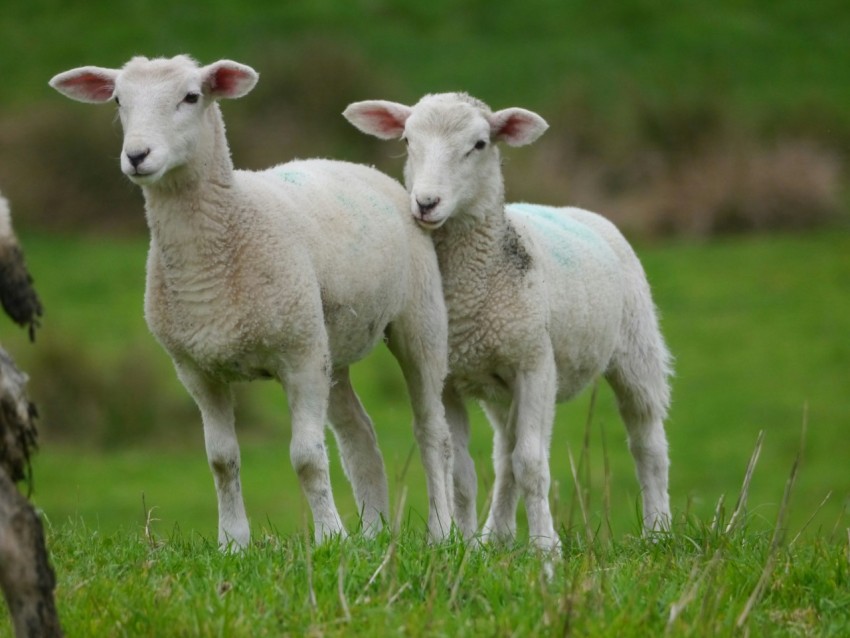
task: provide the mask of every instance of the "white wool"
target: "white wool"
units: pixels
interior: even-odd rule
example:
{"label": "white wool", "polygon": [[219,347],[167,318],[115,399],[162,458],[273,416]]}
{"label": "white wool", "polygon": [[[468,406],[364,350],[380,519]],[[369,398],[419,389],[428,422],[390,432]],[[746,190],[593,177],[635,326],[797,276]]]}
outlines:
{"label": "white wool", "polygon": [[480,400],[493,426],[495,478],[493,503],[483,530],[484,537],[509,538],[515,535],[518,497],[524,496],[532,539],[542,548],[556,547],[558,541],[548,503],[550,479],[548,461],[555,402],[568,400],[602,375],[613,387],[626,426],[642,492],[645,524],[651,530],[669,525],[667,445],[663,425],[669,403],[670,357],[659,330],[656,312],[641,264],[620,232],[603,217],[580,209],[504,203],[504,190],[497,141],[519,146],[532,142],[548,128],[543,118],[529,111],[516,108],[493,112],[485,104],[465,94],[426,95],[415,107],[380,101],[350,104],[344,115],[361,130],[384,138],[403,137],[409,146],[405,174],[412,215],[423,227],[431,229],[441,270],[449,318],[449,373],[444,399],[455,443],[455,518],[467,536],[477,531],[475,470],[466,447],[469,425],[462,398],[471,397]]}
{"label": "white wool", "polygon": [[258,76],[250,67],[224,60],[201,68],[189,57],[167,59],[134,58],[121,71],[87,66],[57,75],[50,84],[73,99],[97,102],[116,100],[124,131],[121,170],[142,187],[151,239],[147,268],[145,314],[149,327],[174,360],[178,375],[198,404],[203,418],[207,454],[215,480],[219,509],[219,543],[245,546],[250,536],[242,497],[230,382],[271,376],[281,381],[287,392],[292,420],[291,460],[312,509],[317,539],[344,530],[331,493],[323,430],[326,419],[331,421],[367,532],[373,533],[389,515],[386,477],[374,430],[349,381],[348,366],[365,356],[385,336],[408,381],[414,415],[414,429],[426,471],[430,499],[429,532],[437,539],[448,534],[452,509],[450,436],[440,398],[446,367],[446,317],[437,262],[430,240],[408,216],[405,190],[395,181],[369,167],[330,160],[293,161],[259,172],[233,170],[217,99],[241,97],[252,89]]}

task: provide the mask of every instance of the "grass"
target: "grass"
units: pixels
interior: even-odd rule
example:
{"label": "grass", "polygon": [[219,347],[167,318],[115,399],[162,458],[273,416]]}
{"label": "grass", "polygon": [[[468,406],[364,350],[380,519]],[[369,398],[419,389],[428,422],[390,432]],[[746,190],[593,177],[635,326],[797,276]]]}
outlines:
{"label": "grass", "polygon": [[[763,528],[770,528],[778,506],[779,484],[799,446],[799,428],[805,411],[809,424],[797,494],[802,503],[818,503],[832,493],[810,530],[829,527],[848,503],[850,451],[843,443],[850,412],[845,386],[850,354],[850,303],[845,290],[850,277],[850,233],[834,232],[740,238],[710,243],[674,242],[640,248],[663,320],[663,329],[676,359],[672,410],[667,427],[671,445],[671,493],[675,509],[709,519],[720,494],[734,494],[759,431],[765,431],[765,446],[751,488],[753,512]],[[145,328],[141,310],[145,240],[94,239],[33,235],[23,237],[28,259],[47,311],[35,345],[10,328],[4,331],[4,344],[31,376],[31,390],[42,414],[43,447],[35,465],[36,499],[56,525],[78,517],[105,533],[140,522],[142,493],[166,525],[209,533],[216,522],[212,483],[204,458],[200,424],[195,408],[175,378],[170,362]],[[297,532],[303,519],[299,487],[288,460],[288,420],[284,395],[275,383],[245,385],[239,389],[238,420],[242,447],[246,501],[255,525],[269,520],[284,533]],[[425,512],[421,465],[413,448],[410,415],[397,365],[383,348],[354,368],[354,383],[375,422],[395,500],[404,487],[418,518]],[[611,521],[616,534],[634,532],[639,493],[611,392],[602,384],[596,405],[584,480],[598,495],[605,471],[601,450],[607,446],[611,473]],[[573,486],[569,452],[578,462],[591,398],[588,392],[558,411],[552,454],[553,493],[561,522],[567,523]],[[480,508],[492,484],[490,429],[477,406],[471,405],[473,432],[471,450],[479,472]],[[356,514],[349,488],[333,451],[334,493],[349,522]],[[596,525],[600,522],[602,503],[594,500],[589,509]],[[807,514],[792,514],[792,523],[801,526]],[[399,481],[412,452],[413,456],[404,484]]]}
{"label": "grass", "polygon": [[[223,556],[205,540],[175,536],[159,546],[140,538],[100,538],[83,529],[71,530],[53,540],[57,558],[66,548],[69,582],[60,581],[60,592],[68,590],[68,599],[59,609],[69,635],[199,635],[255,636],[274,635],[576,635],[621,636],[659,635],[668,628],[671,635],[733,634],[770,551],[769,536],[746,535],[712,538],[703,531],[655,545],[634,538],[605,547],[572,546],[563,561],[554,563],[555,577],[547,582],[542,558],[523,548],[475,551],[458,542],[434,549],[408,531],[393,539],[388,533],[373,543],[359,538],[314,549],[303,537],[266,537],[241,557]],[[821,635],[840,635],[847,630],[848,595],[839,588],[847,582],[846,545],[819,543],[783,552],[771,582],[774,588],[741,623],[755,634],[794,635],[816,631]],[[670,621],[671,608],[678,603],[679,614]]]}
{"label": "grass", "polygon": [[[215,505],[197,414],[144,325],[141,308],[145,239],[102,238],[101,230],[142,228],[139,194],[119,178],[114,162],[121,136],[107,113],[60,101],[45,85],[54,72],[82,64],[120,65],[133,54],[168,55],[189,51],[205,62],[227,56],[254,65],[264,76],[254,96],[226,107],[237,164],[256,167],[297,155],[330,155],[372,162],[399,176],[401,161],[353,131],[338,114],[348,101],[376,97],[412,101],[425,92],[463,88],[497,106],[522,105],[545,113],[553,128],[533,161],[515,157],[513,198],[538,196],[590,205],[644,181],[659,153],[674,165],[716,138],[725,151],[798,138],[839,152],[850,138],[846,70],[850,14],[836,0],[654,5],[638,0],[617,3],[509,2],[270,2],[263,0],[167,3],[95,0],[67,7],[53,0],[10,1],[0,23],[0,71],[6,81],[0,100],[0,186],[13,203],[18,229],[63,228],[64,236],[24,231],[24,246],[47,312],[35,346],[7,326],[2,341],[32,378],[31,390],[42,412],[43,445],[35,466],[35,500],[45,511],[59,583],[60,610],[69,635],[485,634],[670,635],[718,634],[839,635],[847,634],[847,526],[850,402],[845,391],[850,354],[850,234],[842,230],[728,239],[706,244],[678,241],[640,246],[676,365],[673,408],[668,425],[672,456],[671,495],[678,522],[672,538],[652,544],[635,537],[639,494],[610,393],[602,386],[587,433],[590,392],[558,411],[552,455],[553,501],[567,548],[551,582],[540,577],[545,565],[523,546],[470,553],[459,541],[434,549],[421,540],[426,502],[401,379],[385,349],[355,369],[355,383],[376,423],[396,508],[403,503],[399,534],[310,547],[306,528],[309,518],[287,456],[288,424],[282,392],[271,383],[239,390],[245,494],[256,543],[242,558],[219,555],[208,539],[215,535]],[[472,452],[479,471],[480,508],[492,484],[489,427],[474,406]],[[749,486],[745,523],[724,531],[731,515],[747,461],[762,430],[765,438]],[[357,525],[351,494],[336,459],[332,466],[336,498],[349,528]],[[782,506],[783,485],[800,446],[800,423],[809,424],[790,507]],[[576,499],[570,455],[585,491],[589,539]],[[673,210],[693,205],[692,193],[683,191]],[[803,218],[811,211],[784,202]]]}
{"label": "grass", "polygon": [[[845,521],[836,520],[830,531],[810,539],[786,528],[788,505],[798,470],[794,464],[773,530],[754,529],[744,506],[727,516],[720,510],[711,522],[678,516],[671,533],[651,539],[633,535],[610,538],[602,530],[579,526],[563,531],[564,549],[562,557],[546,557],[526,545],[476,547],[454,537],[439,546],[426,544],[421,526],[404,519],[405,503],[400,501],[394,524],[370,540],[358,534],[314,546],[308,529],[285,535],[269,524],[255,531],[253,544],[241,555],[221,554],[208,536],[175,528],[160,532],[153,509],[146,512],[144,525],[103,534],[80,519],[48,525],[48,539],[58,577],[57,600],[67,635],[280,636],[406,635],[419,636],[537,635],[582,636],[708,635],[843,636],[850,628],[850,540]],[[745,481],[739,504],[748,497]]]}
{"label": "grass", "polygon": [[[426,500],[402,385],[390,356],[383,349],[355,368],[354,381],[375,420],[387,468],[393,507],[400,511],[398,531],[369,541],[358,536],[316,548],[309,543],[309,513],[288,460],[284,396],[273,384],[251,385],[239,392],[244,492],[255,543],[243,557],[222,556],[215,550],[216,515],[212,481],[204,456],[198,417],[175,381],[167,359],[146,332],[140,312],[145,241],[27,235],[23,241],[48,313],[35,345],[8,329],[4,344],[32,376],[31,389],[42,410],[43,447],[35,461],[35,502],[44,510],[58,583],[59,609],[69,635],[330,635],[404,633],[415,635],[731,635],[844,635],[848,630],[848,454],[845,432],[850,413],[844,382],[850,355],[846,282],[850,280],[850,233],[839,231],[737,238],[708,243],[672,242],[639,246],[676,360],[673,410],[667,427],[672,447],[671,496],[676,519],[673,536],[653,544],[637,537],[638,491],[609,390],[600,386],[590,420],[591,392],[559,409],[552,452],[553,505],[566,550],[548,581],[542,559],[525,546],[522,513],[518,545],[472,552],[457,540],[435,549],[424,543]],[[94,403],[129,403],[115,427],[136,432],[129,441],[88,439],[93,423],[78,423],[74,432],[56,431],[57,415],[74,415],[78,404],[104,387],[118,398],[95,397]],[[473,405],[472,450],[479,473],[481,510],[492,483],[489,428]],[[333,450],[332,477],[336,499],[349,530],[357,529],[357,511]],[[157,422],[134,397],[142,386],[149,404],[169,397],[187,408],[180,419]],[[39,389],[64,369],[79,381],[62,403],[44,402]],[[747,505],[735,514],[745,469],[761,432],[760,455],[746,482]],[[66,349],[89,363],[77,369],[40,353]],[[136,367],[155,370],[149,387],[128,375],[127,356]],[[791,498],[782,497],[792,466],[797,468]],[[583,509],[577,499],[573,476],[580,480]]]}

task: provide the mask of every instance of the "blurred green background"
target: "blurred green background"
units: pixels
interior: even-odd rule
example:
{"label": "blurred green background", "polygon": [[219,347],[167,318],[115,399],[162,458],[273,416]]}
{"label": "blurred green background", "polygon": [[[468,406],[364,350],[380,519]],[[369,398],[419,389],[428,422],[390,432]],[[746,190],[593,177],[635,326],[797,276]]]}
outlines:
{"label": "blurred green background", "polygon": [[[31,377],[31,393],[41,412],[42,449],[35,464],[35,498],[54,526],[76,517],[105,530],[142,527],[147,507],[165,531],[177,526],[215,537],[215,498],[203,451],[200,419],[141,317],[146,236],[141,193],[119,173],[121,133],[112,107],[70,103],[47,87],[51,75],[79,65],[120,66],[133,55],[191,54],[204,63],[227,57],[253,66],[262,76],[253,94],[223,106],[234,160],[239,167],[258,168],[296,157],[323,156],[370,163],[400,177],[403,148],[360,135],[339,115],[350,101],[373,98],[412,102],[427,92],[464,89],[495,107],[522,106],[539,112],[552,126],[535,146],[504,152],[508,198],[584,206],[609,216],[632,238],[649,274],[670,346],[677,358],[673,408],[668,426],[672,457],[671,494],[675,511],[709,519],[722,494],[732,507],[759,430],[767,435],[750,497],[755,524],[771,525],[805,422],[807,426],[802,471],[790,520],[799,529],[831,492],[808,529],[839,525],[850,494],[850,236],[848,230],[847,151],[850,135],[850,7],[836,0],[802,4],[796,0],[691,2],[525,0],[521,2],[334,0],[212,2],[6,0],[0,16],[0,188],[7,198],[47,313],[34,346],[7,321],[1,340]],[[268,383],[240,386],[238,393],[245,498],[254,525],[289,533],[309,520],[288,456],[286,401],[278,386]],[[355,384],[376,424],[396,505],[424,528],[425,488],[413,441],[403,384],[393,360],[382,347],[355,370]],[[601,387],[582,475],[590,490],[593,523],[604,520],[605,458],[610,462],[611,522],[617,534],[636,530],[637,485],[610,393]],[[552,448],[554,496],[562,525],[576,524],[569,454],[580,459],[590,401],[589,393],[559,410]],[[489,428],[475,405],[472,449],[479,471],[482,508],[492,481]],[[334,457],[334,488],[348,523],[357,519],[349,488]]]}

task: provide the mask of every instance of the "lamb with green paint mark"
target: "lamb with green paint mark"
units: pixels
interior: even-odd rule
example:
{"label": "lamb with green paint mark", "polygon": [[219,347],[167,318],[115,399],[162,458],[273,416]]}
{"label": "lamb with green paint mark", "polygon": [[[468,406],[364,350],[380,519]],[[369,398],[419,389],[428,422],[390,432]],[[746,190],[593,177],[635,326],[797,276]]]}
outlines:
{"label": "lamb with green paint mark", "polygon": [[406,377],[414,415],[414,429],[426,473],[431,506],[428,522],[431,537],[443,538],[450,528],[452,507],[452,443],[440,397],[447,366],[447,324],[438,267],[431,242],[406,213],[406,192],[396,181],[369,167],[328,160],[295,161],[260,172],[233,170],[218,100],[245,96],[255,85],[259,75],[248,66],[225,60],[202,67],[186,55],[168,59],[133,58],[120,70],[86,66],[56,75],[49,84],[68,97],[85,102],[116,102],[124,131],[121,168],[142,190],[151,235],[144,312],[151,331],[172,357],[179,377],[198,405],[202,417],[207,455],[218,497],[220,545],[242,547],[249,543],[249,525],[242,497],[239,454],[230,383],[267,377],[281,381],[287,393],[292,425],[290,456],[312,511],[317,539],[345,531],[332,496],[323,428],[327,418],[332,426],[367,532],[374,533],[389,516],[387,481],[374,429],[349,381],[349,367],[386,338]]}
{"label": "lamb with green paint mark", "polygon": [[469,426],[463,398],[479,399],[494,429],[495,485],[491,509],[483,529],[484,538],[514,538],[518,497],[524,497],[532,540],[546,550],[560,545],[547,499],[550,485],[549,450],[556,402],[569,400],[601,375],[613,387],[626,428],[642,492],[644,526],[651,531],[669,526],[668,453],[663,423],[670,401],[671,359],[659,329],[656,311],[642,266],[622,234],[603,217],[585,210],[505,203],[498,142],[516,146],[532,143],[549,126],[538,114],[517,107],[492,112],[486,104],[463,93],[427,95],[413,107],[386,101],[369,101],[350,104],[343,115],[360,130],[384,139],[403,138],[408,147],[405,177],[412,217],[432,234],[440,266],[449,317],[449,371],[443,398],[454,442],[455,517],[466,537],[476,533],[476,475],[468,450]]}

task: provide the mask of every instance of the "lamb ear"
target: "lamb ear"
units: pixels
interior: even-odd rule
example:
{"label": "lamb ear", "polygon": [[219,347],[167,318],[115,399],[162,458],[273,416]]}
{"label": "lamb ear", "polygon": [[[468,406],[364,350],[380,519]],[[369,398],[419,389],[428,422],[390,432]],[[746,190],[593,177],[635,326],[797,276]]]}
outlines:
{"label": "lamb ear", "polygon": [[532,143],[543,134],[548,127],[548,123],[540,116],[533,112],[522,108],[508,108],[493,113],[489,118],[491,129],[491,134],[494,141],[503,141],[512,146],[522,146]]}
{"label": "lamb ear", "polygon": [[116,79],[119,71],[95,66],[87,66],[70,70],[56,75],[49,82],[50,86],[69,98],[86,103],[101,103],[109,101],[113,97]]}
{"label": "lamb ear", "polygon": [[242,97],[251,91],[259,80],[259,74],[249,66],[228,60],[222,60],[206,66],[201,69],[205,93],[214,99],[223,98],[233,99]]}
{"label": "lamb ear", "polygon": [[412,108],[398,103],[380,100],[372,100],[352,103],[343,112],[344,117],[357,128],[363,132],[384,139],[392,139],[401,137],[404,132],[405,124],[412,112]]}

